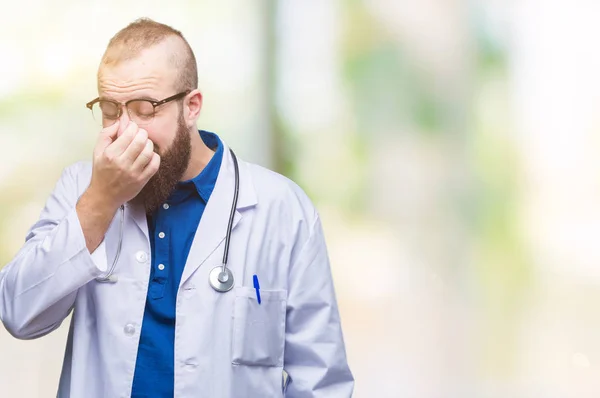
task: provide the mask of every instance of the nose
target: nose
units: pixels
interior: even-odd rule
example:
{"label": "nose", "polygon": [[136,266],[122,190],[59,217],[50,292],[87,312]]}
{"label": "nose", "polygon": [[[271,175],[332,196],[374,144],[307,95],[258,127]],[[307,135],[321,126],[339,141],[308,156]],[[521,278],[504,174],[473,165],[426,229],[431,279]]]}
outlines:
{"label": "nose", "polygon": [[120,124],[119,129],[117,135],[119,138],[123,133],[124,131],[127,127],[130,121],[131,120],[128,112],[125,106],[123,106],[121,115],[118,121]]}

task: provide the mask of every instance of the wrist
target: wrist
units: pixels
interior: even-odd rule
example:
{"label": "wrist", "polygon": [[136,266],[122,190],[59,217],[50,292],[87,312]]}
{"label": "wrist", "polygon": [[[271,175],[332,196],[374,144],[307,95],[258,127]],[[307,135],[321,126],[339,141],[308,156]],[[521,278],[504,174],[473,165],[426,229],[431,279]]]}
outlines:
{"label": "wrist", "polygon": [[105,195],[101,193],[94,190],[93,188],[89,187],[82,195],[78,203],[78,206],[82,206],[87,209],[91,210],[95,213],[100,213],[106,215],[113,215],[117,210],[121,204],[116,202]]}
{"label": "wrist", "polygon": [[82,195],[76,205],[76,211],[85,238],[86,246],[89,252],[93,253],[102,241],[107,230],[119,206],[120,205],[111,200],[105,195],[96,192],[89,187]]}

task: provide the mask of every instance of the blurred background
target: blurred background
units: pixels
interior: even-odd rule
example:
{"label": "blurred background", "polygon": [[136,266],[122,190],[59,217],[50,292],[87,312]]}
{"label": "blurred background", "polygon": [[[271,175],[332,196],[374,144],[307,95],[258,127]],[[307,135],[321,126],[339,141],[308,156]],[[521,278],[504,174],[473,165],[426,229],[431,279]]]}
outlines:
{"label": "blurred background", "polygon": [[[216,132],[242,157],[273,169],[293,179],[311,195],[324,220],[350,364],[356,378],[355,397],[599,397],[600,391],[600,201],[600,46],[599,2],[590,0],[407,0],[168,1],[143,0],[63,1],[22,0],[0,9],[0,268],[14,257],[64,167],[75,161],[90,158],[98,129],[84,103],[96,97],[96,68],[111,35],[138,17],[147,16],[182,30],[197,55],[204,106],[198,127]],[[68,323],[39,341],[17,341],[0,327],[0,397],[55,397]]]}

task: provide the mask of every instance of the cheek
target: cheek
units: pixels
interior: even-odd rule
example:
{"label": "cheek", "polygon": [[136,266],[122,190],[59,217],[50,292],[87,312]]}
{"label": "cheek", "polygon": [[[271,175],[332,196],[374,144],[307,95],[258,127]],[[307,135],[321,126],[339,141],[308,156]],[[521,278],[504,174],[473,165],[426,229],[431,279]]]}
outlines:
{"label": "cheek", "polygon": [[165,152],[165,150],[169,148],[175,136],[175,130],[171,127],[151,126],[153,127],[147,129],[149,138],[153,143],[155,152],[161,154]]}

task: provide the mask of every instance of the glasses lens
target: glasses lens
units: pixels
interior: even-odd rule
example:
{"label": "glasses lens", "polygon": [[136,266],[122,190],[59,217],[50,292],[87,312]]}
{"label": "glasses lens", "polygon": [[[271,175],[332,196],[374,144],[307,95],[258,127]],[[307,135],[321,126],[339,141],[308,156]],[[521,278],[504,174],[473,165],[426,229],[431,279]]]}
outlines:
{"label": "glasses lens", "polygon": [[119,109],[117,104],[107,101],[100,101],[93,104],[92,109],[93,116],[95,121],[102,126],[106,126],[111,125],[114,121],[118,119],[119,115]]}
{"label": "glasses lens", "polygon": [[144,100],[136,100],[128,103],[127,107],[130,118],[138,125],[146,125],[150,123],[154,117],[154,107],[151,102]]}

